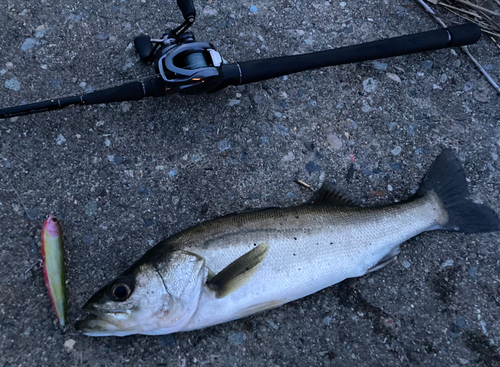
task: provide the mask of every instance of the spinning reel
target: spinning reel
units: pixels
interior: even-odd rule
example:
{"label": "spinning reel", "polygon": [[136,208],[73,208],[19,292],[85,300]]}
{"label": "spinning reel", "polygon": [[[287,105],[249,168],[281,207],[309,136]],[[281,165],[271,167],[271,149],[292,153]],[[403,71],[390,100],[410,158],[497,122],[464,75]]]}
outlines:
{"label": "spinning reel", "polygon": [[196,13],[192,0],[177,0],[178,5],[183,14],[185,21],[178,27],[169,31],[159,39],[153,39],[145,35],[138,36],[134,42],[142,62],[153,64],[158,77],[143,81],[130,82],[119,86],[76,96],[49,100],[36,103],[0,109],[0,119],[46,111],[61,109],[70,105],[84,105],[139,100],[145,97],[159,97],[171,93],[196,94],[211,93],[232,85],[236,86],[265,80],[317,68],[372,60],[440,49],[450,47],[469,45],[478,41],[481,35],[480,27],[472,23],[425,32],[323,51],[297,55],[225,64],[221,56],[209,42],[196,42],[193,33],[186,30],[195,22]]}

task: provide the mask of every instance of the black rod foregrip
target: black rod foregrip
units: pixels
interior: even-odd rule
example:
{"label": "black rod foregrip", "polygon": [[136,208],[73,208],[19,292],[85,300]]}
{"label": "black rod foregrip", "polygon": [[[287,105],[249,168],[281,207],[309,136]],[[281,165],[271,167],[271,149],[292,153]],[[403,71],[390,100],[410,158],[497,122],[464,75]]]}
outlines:
{"label": "black rod foregrip", "polygon": [[157,97],[166,95],[168,91],[161,78],[156,78],[141,82],[138,81],[78,96],[69,97],[44,101],[31,104],[23,105],[0,109],[0,119],[48,111],[61,109],[71,105],[86,105],[128,101],[139,100],[145,97]]}
{"label": "black rod foregrip", "polygon": [[180,9],[182,13],[184,18],[186,21],[192,19],[193,21],[196,16],[196,11],[192,0],[177,0],[177,4]]}
{"label": "black rod foregrip", "polygon": [[467,24],[409,35],[392,38],[330,50],[298,55],[280,57],[242,62],[235,64],[223,65],[222,72],[229,77],[223,81],[224,86],[246,84],[274,78],[299,72],[324,67],[399,56],[451,47],[468,45],[477,42],[481,35],[481,28],[472,22]]}
{"label": "black rod foregrip", "polygon": [[145,94],[142,83],[138,81],[102,90],[89,93],[82,96],[82,104],[94,104],[107,103],[127,101],[138,100],[144,98]]}
{"label": "black rod foregrip", "polygon": [[22,105],[1,109],[0,110],[0,119],[4,119],[19,116],[43,112],[61,109],[70,105],[79,104],[81,103],[81,96],[76,96],[59,99],[53,99],[45,101],[29,104]]}

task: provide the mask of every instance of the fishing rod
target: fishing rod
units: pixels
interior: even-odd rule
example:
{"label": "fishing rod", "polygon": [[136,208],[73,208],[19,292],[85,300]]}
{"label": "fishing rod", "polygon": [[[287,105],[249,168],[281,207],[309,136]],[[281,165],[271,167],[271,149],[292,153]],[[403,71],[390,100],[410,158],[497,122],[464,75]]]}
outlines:
{"label": "fishing rod", "polygon": [[169,30],[160,39],[154,39],[146,35],[137,36],[134,41],[135,47],[142,61],[147,64],[153,64],[157,77],[142,81],[135,81],[118,86],[85,94],[0,109],[0,119],[60,109],[73,105],[87,105],[139,100],[145,97],[159,97],[174,93],[191,94],[213,93],[229,86],[235,86],[253,83],[312,69],[405,55],[451,47],[465,46],[477,42],[481,35],[480,27],[472,23],[365,43],[329,50],[296,55],[238,62],[226,64],[211,43],[196,41],[193,33],[187,30],[195,22],[196,12],[192,0],[176,0],[184,18],[184,22],[179,27]]}

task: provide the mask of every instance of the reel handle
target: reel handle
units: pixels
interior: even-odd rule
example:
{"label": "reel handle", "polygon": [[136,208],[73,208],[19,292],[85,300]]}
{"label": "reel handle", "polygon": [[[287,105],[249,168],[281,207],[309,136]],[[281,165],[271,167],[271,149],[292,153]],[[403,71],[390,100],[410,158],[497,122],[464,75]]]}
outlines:
{"label": "reel handle", "polygon": [[193,0],[177,0],[177,4],[181,11],[185,20],[190,22],[193,23],[195,19],[196,15],[196,11],[193,2]]}

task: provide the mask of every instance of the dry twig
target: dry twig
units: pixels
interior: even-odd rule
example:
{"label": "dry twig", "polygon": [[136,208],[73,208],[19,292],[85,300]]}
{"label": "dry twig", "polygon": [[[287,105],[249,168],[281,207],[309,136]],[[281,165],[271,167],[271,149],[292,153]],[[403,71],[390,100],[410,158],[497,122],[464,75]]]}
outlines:
{"label": "dry twig", "polygon": [[496,16],[500,16],[500,13],[498,13],[480,6],[469,2],[464,0],[453,0],[455,1],[463,4],[475,9],[483,11],[483,12],[491,14]]}
{"label": "dry twig", "polygon": [[[461,46],[461,48],[467,55],[479,70],[485,77],[487,80],[493,87],[496,90],[497,94],[500,94],[500,88],[487,72],[481,65],[472,55],[468,49],[467,46]],[[423,6],[424,8],[441,26],[445,28],[447,27],[445,23],[438,17],[435,14],[431,9],[427,6]],[[423,3],[419,0],[418,0],[421,4]],[[430,10],[429,12],[428,7]]]}

